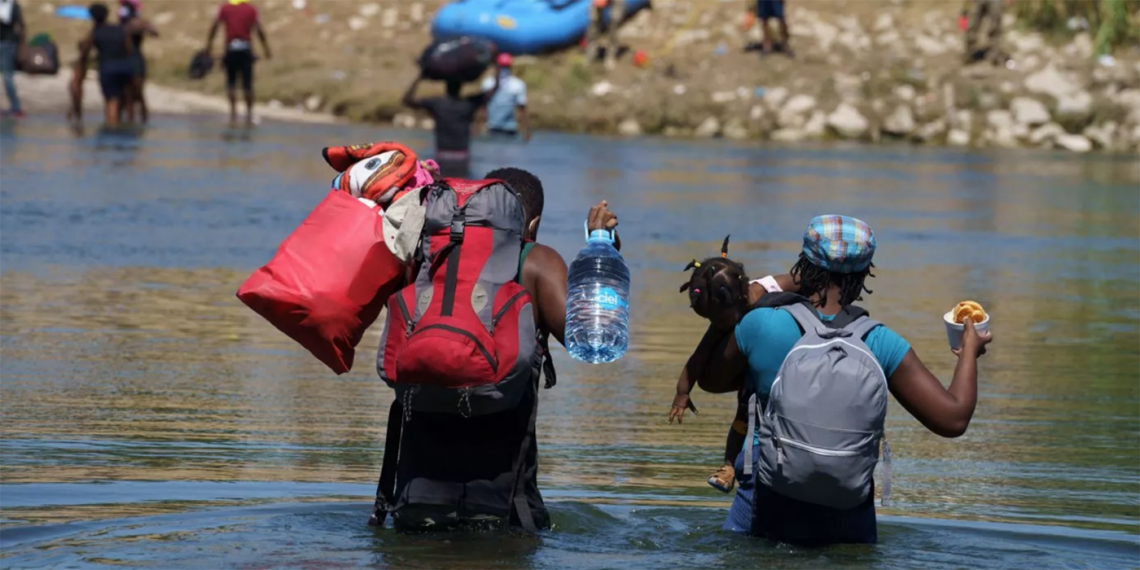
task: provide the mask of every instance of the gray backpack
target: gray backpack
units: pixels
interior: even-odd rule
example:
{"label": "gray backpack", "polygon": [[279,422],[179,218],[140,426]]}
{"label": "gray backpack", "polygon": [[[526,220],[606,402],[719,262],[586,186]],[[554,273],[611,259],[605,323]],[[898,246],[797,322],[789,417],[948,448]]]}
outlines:
{"label": "gray backpack", "polygon": [[745,445],[745,474],[755,472],[757,481],[781,495],[797,500],[839,509],[855,508],[866,501],[873,488],[873,473],[879,458],[879,445],[883,443],[884,463],[883,506],[889,505],[890,485],[890,451],[883,436],[888,397],[886,375],[862,339],[880,323],[863,315],[841,328],[828,328],[819,318],[815,311],[799,303],[781,307],[796,319],[804,333],[786,357],[771,388],[766,409],[760,410],[755,394],[750,401],[749,434],[755,434],[758,419],[760,454],[753,467],[752,445]]}

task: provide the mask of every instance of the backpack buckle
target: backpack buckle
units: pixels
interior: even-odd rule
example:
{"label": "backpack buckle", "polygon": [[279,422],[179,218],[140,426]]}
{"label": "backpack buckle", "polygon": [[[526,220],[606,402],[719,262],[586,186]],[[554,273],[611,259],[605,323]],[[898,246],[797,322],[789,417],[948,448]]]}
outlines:
{"label": "backpack buckle", "polygon": [[465,216],[461,211],[452,218],[450,229],[450,242],[456,244],[462,243],[465,229]]}

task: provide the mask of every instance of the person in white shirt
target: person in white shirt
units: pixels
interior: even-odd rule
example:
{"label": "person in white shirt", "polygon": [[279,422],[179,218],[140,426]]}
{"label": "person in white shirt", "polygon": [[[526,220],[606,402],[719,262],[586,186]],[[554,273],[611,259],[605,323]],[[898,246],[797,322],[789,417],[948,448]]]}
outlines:
{"label": "person in white shirt", "polygon": [[[521,136],[524,141],[530,141],[531,135],[527,105],[527,86],[523,81],[511,73],[513,58],[509,53],[500,53],[497,59],[498,89],[490,98],[485,109],[486,128],[488,135],[515,138]],[[494,88],[495,82],[494,78],[488,76],[482,85],[483,92],[489,92]]]}

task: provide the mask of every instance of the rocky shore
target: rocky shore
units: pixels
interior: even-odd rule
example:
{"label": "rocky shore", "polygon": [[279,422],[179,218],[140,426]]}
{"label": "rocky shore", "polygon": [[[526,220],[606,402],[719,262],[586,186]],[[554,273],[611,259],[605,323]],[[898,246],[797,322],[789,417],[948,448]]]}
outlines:
{"label": "rocky shore", "polygon": [[[794,142],[812,140],[905,141],[920,144],[984,147],[1034,147],[1086,151],[1135,152],[1140,149],[1140,46],[1119,47],[1112,57],[1095,57],[1091,32],[1079,29],[1053,37],[1030,31],[1011,14],[1005,16],[1004,48],[1012,56],[1006,67],[962,63],[963,35],[957,27],[957,5],[911,0],[824,0],[789,2],[788,18],[796,57],[762,56],[748,48],[758,40],[757,29],[743,30],[741,3],[715,0],[655,0],[653,9],[636,14],[619,32],[624,45],[647,54],[649,64],[636,68],[627,56],[610,72],[573,50],[545,56],[517,58],[517,72],[529,85],[533,121],[538,128],[631,136],[652,135]],[[342,2],[327,0],[265,0],[258,2],[276,57],[258,64],[258,99],[271,108],[413,127],[430,127],[430,120],[401,109],[398,99],[415,74],[414,59],[429,39],[429,21],[440,1]],[[202,44],[216,6],[175,0],[148,0],[144,10],[164,34],[146,45],[154,81],[168,87],[220,94],[220,77],[197,83],[185,78],[186,62]],[[74,42],[84,25],[51,17],[49,3],[28,10],[32,32],[45,28],[59,39],[66,57],[74,57]]]}

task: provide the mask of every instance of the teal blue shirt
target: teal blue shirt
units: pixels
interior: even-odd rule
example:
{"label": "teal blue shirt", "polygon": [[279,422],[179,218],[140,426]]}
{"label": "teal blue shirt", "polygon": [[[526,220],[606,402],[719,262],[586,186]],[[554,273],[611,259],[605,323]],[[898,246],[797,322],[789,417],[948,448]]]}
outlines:
{"label": "teal blue shirt", "polygon": [[[767,397],[781,365],[802,334],[794,318],[786,310],[771,308],[761,308],[749,312],[737,326],[735,336],[738,348],[748,361],[747,386],[763,398]],[[889,381],[910,348],[909,343],[899,335],[885,326],[878,326],[867,335],[865,342],[880,365]],[[826,321],[834,317],[820,316]]]}

